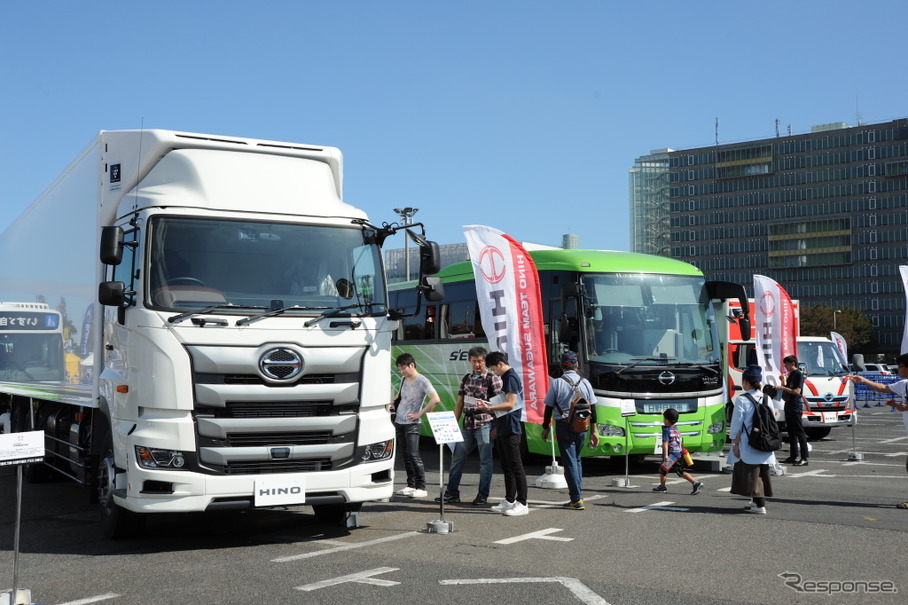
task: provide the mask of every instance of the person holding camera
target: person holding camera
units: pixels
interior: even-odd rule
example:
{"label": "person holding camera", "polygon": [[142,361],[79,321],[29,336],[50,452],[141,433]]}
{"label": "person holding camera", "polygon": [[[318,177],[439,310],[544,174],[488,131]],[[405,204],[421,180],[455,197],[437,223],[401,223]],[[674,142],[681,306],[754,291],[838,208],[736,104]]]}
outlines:
{"label": "person holding camera", "polygon": [[[561,461],[565,471],[565,478],[569,489],[570,501],[563,505],[565,509],[585,510],[582,489],[582,474],[581,451],[586,441],[588,432],[591,445],[594,449],[600,443],[596,427],[595,407],[596,399],[591,383],[577,373],[578,358],[575,352],[568,350],[561,355],[561,366],[563,374],[558,380],[552,380],[544,401],[545,406],[542,437],[544,441],[549,441],[551,418],[555,417],[556,438],[561,452]],[[591,418],[588,431],[576,433],[568,420],[575,395],[575,386],[579,389],[581,396],[591,405]]]}
{"label": "person holding camera", "polygon": [[456,443],[453,453],[448,482],[443,496],[435,499],[447,503],[460,502],[460,483],[466,459],[475,448],[479,450],[480,466],[478,494],[471,503],[477,506],[486,504],[489,496],[493,471],[492,454],[491,424],[494,419],[492,414],[477,410],[477,401],[488,401],[502,391],[502,379],[486,367],[485,358],[487,350],[479,345],[468,350],[468,359],[473,372],[465,374],[461,380],[454,412],[458,422],[463,417],[461,432],[464,440]]}

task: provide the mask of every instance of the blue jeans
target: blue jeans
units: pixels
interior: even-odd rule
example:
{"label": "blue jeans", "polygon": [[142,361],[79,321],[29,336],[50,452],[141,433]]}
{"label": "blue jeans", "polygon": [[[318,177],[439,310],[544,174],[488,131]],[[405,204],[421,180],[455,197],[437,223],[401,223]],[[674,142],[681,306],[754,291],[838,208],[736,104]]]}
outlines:
{"label": "blue jeans", "polygon": [[395,424],[396,438],[403,457],[407,478],[407,486],[416,489],[426,490],[424,465],[419,452],[420,422],[409,424]]}
{"label": "blue jeans", "polygon": [[571,503],[583,499],[582,486],[582,473],[581,452],[586,440],[587,432],[575,433],[566,423],[556,422],[556,434],[561,454],[561,461],[564,468],[565,479],[568,485]]}
{"label": "blue jeans", "polygon": [[492,442],[490,438],[491,425],[488,424],[479,428],[472,429],[462,428],[463,441],[455,444],[446,492],[456,497],[460,495],[459,487],[465,463],[468,456],[473,450],[479,448],[480,470],[478,494],[485,497],[489,497],[491,480],[493,472],[492,453]]}

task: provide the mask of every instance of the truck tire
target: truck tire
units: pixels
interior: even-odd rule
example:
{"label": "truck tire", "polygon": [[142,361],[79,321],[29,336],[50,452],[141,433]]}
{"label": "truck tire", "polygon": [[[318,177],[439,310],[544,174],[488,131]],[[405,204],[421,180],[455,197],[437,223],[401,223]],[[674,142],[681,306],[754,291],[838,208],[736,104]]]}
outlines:
{"label": "truck tire", "polygon": [[136,537],[142,533],[145,523],[145,516],[127,510],[116,504],[114,494],[117,471],[114,458],[112,440],[109,433],[105,438],[101,454],[98,458],[96,472],[97,492],[97,499],[102,517],[102,530],[105,538],[117,540]]}
{"label": "truck tire", "polygon": [[347,504],[333,504],[313,505],[313,509],[316,519],[320,522],[329,525],[344,525],[347,517],[347,513],[360,511],[362,507],[362,503],[349,503]]}
{"label": "truck tire", "polygon": [[818,428],[805,428],[805,432],[809,440],[819,440],[824,438],[828,436],[831,431],[831,427],[822,427]]}

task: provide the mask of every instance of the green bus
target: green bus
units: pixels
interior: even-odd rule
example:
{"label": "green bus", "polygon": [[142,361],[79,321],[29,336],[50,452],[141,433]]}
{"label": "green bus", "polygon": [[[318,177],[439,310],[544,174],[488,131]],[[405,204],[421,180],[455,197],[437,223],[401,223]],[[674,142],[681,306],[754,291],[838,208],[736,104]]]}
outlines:
{"label": "green bus", "polygon": [[[693,452],[721,452],[726,438],[725,395],[717,323],[717,312],[726,299],[747,300],[744,288],[736,283],[707,281],[700,270],[688,263],[658,256],[612,251],[565,249],[530,250],[539,275],[549,373],[552,378],[560,376],[560,353],[569,349],[578,353],[580,374],[589,379],[597,396],[597,429],[601,440],[598,449],[583,448],[583,456],[642,456],[656,453],[661,439],[662,411],[673,407],[681,413],[678,425],[686,448]],[[489,348],[480,319],[472,262],[463,262],[445,267],[438,275],[445,291],[442,301],[425,303],[418,314],[401,320],[392,344],[392,354],[413,353],[419,370],[434,384],[442,401],[437,409],[453,409],[460,379],[469,369],[467,361],[469,348],[479,345]],[[390,308],[404,312],[416,310],[419,293],[414,282],[390,285]],[[551,454],[551,444],[541,440],[541,426],[526,423],[526,451],[542,455]],[[426,422],[422,434],[432,435]]]}

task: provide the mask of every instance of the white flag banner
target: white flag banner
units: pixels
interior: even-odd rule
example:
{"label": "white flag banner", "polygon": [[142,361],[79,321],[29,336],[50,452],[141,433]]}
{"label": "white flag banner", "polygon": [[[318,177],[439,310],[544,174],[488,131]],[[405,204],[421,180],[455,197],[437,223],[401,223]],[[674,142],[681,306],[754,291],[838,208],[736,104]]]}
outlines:
{"label": "white flag banner", "polygon": [[846,360],[846,364],[848,359],[847,348],[847,343],[845,339],[839,333],[835,332],[830,332],[830,338],[833,342],[841,354],[842,358]]}
{"label": "white flag banner", "polygon": [[779,386],[779,378],[783,367],[782,360],[789,355],[797,355],[797,320],[791,298],[779,284],[770,278],[762,275],[754,275],[754,321],[756,329],[756,343],[758,363],[763,371],[764,383]]}
{"label": "white flag banner", "polygon": [[521,244],[506,234],[494,228],[478,225],[467,225],[463,227],[473,267],[482,326],[488,339],[490,350],[507,353],[508,361],[522,379],[527,421],[542,425],[544,407],[544,399],[548,386],[548,370],[540,289],[535,264]]}
{"label": "white flag banner", "polygon": [[905,325],[903,333],[903,336],[900,353],[904,353],[908,352],[908,265],[901,265],[899,268],[901,279],[906,292],[906,312]]}

